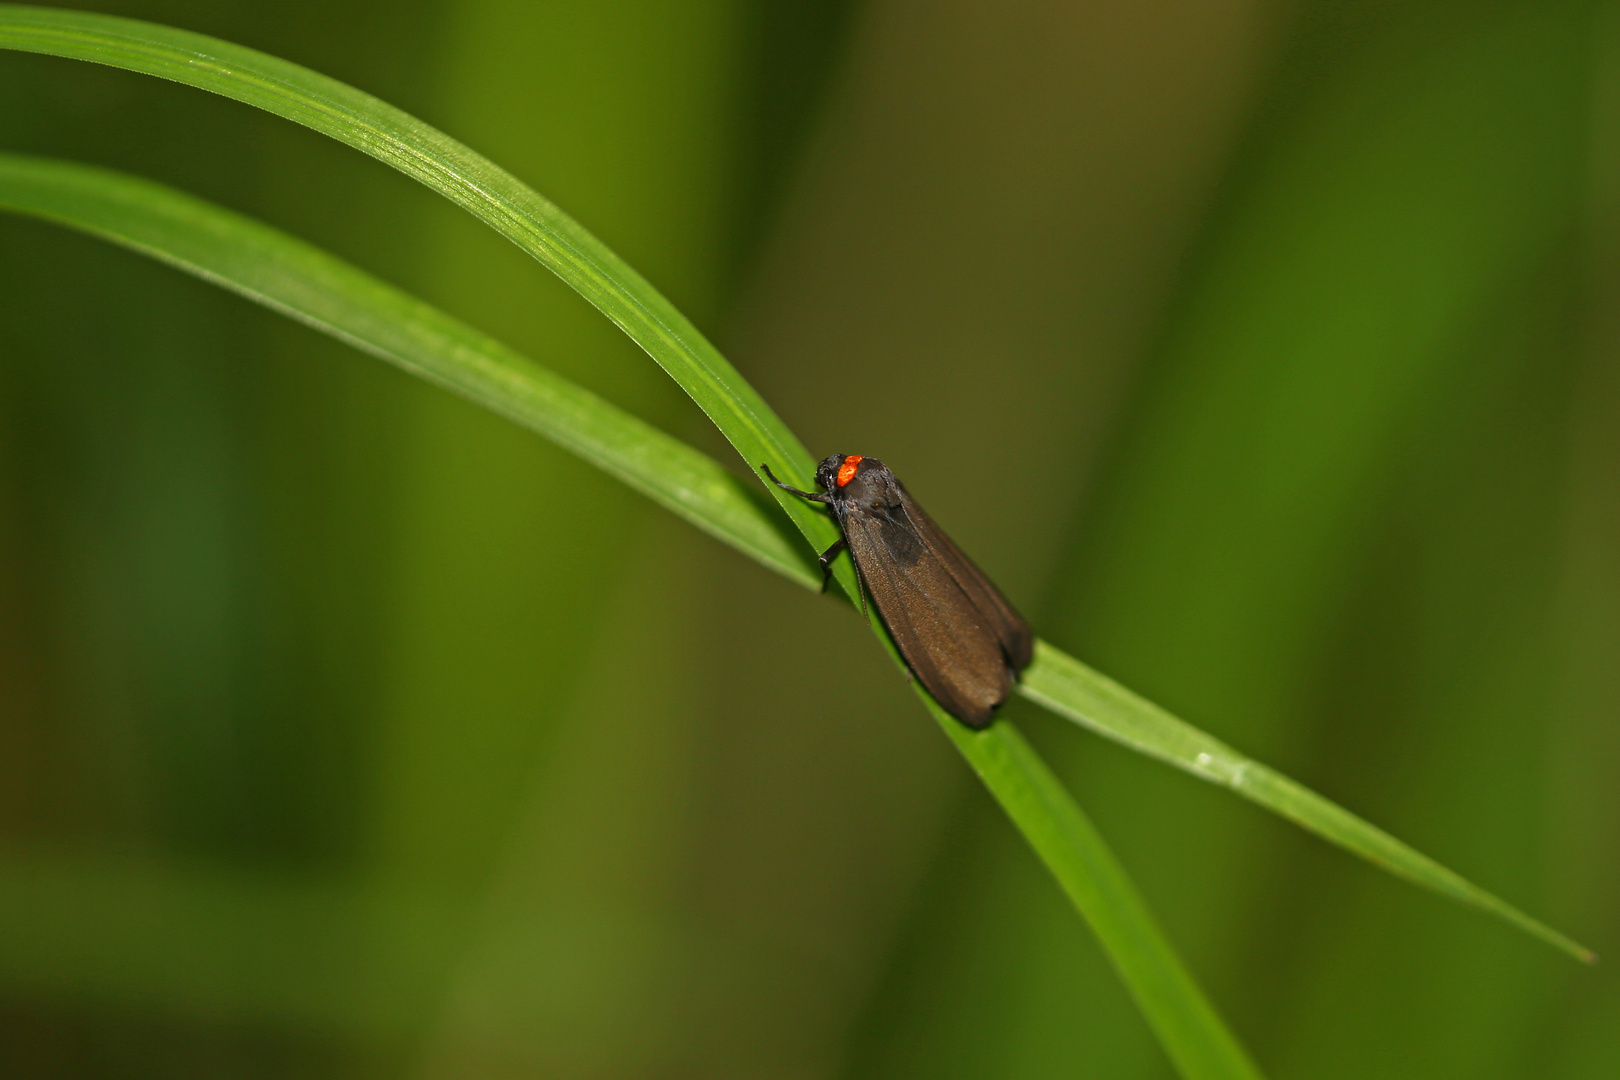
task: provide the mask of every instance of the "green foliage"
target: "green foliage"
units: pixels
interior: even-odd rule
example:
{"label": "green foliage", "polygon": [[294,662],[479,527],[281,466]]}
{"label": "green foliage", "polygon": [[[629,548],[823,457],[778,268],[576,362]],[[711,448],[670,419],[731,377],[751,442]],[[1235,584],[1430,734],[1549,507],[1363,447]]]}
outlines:
{"label": "green foliage", "polygon": [[[456,391],[556,441],[772,569],[813,587],[820,576],[792,555],[764,511],[710,459],[430,307],[323,253],[267,227],[147,182],[60,162],[0,155],[0,206],[31,213],[113,240],[217,283]],[[924,702],[1098,933],[1177,1065],[1189,1077],[1241,1077],[1258,1075],[1181,966],[1100,837],[1008,721],[970,734],[918,690]]]}
{"label": "green foliage", "polygon": [[[804,550],[791,542],[761,496],[708,457],[420,301],[275,230],[141,180],[58,162],[7,156],[0,168],[0,202],[105,237],[214,281],[432,380],[545,435],[763,565],[805,586],[817,584]],[[0,11],[0,45],[108,63],[196,85],[270,110],[355,146],[425,183],[486,221],[554,271],[618,324],[690,394],[752,468],[763,461],[803,484],[812,459],[761,398],[674,307],[600,243],[520,182],[461,145],[377,100],[291,64],[198,35],[67,12],[8,7]],[[1159,934],[1123,871],[1078,809],[1008,721],[975,736],[933,709],[936,717],[1096,931],[1172,1059],[1186,1076],[1254,1076],[1253,1069]],[[1418,884],[1492,912],[1572,954],[1590,960],[1584,949],[1331,803],[1164,712],[1043,642],[1023,685],[1024,695],[1107,737],[1223,786]],[[783,505],[813,544],[832,539],[826,520],[790,498]]]}

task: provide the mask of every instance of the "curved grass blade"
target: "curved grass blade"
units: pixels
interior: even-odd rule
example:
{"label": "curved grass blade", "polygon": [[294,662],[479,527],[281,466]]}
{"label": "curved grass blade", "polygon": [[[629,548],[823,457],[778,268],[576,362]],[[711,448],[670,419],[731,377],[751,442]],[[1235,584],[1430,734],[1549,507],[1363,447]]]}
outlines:
{"label": "curved grass blade", "polygon": [[[765,461],[789,482],[807,485],[814,460],[764,401],[672,305],[595,238],[515,177],[446,135],[367,94],[288,62],[205,36],[147,23],[81,12],[0,4],[0,47],[86,60],[167,78],[252,104],[332,136],[420,180],[495,228],[571,284],[641,345],[702,407],[753,470]],[[1235,761],[1247,761],[1218,742],[1121,690],[1123,698],[1098,691],[1101,678],[1056,650],[1042,644],[1025,679],[1024,693],[1077,722],[1210,779],[1198,756],[1215,752],[1193,746],[1182,736],[1194,732]],[[1267,770],[1279,783],[1251,783],[1239,789],[1245,796],[1356,853],[1430,888],[1489,910],[1584,961],[1594,954],[1446,870],[1369,824],[1304,789]],[[837,530],[823,515],[772,487],[772,495],[818,551],[831,542]],[[841,560],[835,570],[846,593],[854,596],[853,571]]]}
{"label": "curved grass blade", "polygon": [[[0,47],[100,63],[197,87],[271,112],[341,141],[411,176],[473,214],[541,262],[605,314],[667,371],[719,428],[752,470],[764,461],[790,482],[806,483],[813,472],[814,459],[751,386],[668,300],[603,244],[536,191],[464,144],[377,98],[296,64],[216,38],[146,22],[64,9],[0,4]],[[823,515],[771,487],[770,493],[819,551],[836,539],[836,527]],[[853,571],[840,567],[840,581],[853,588]]]}
{"label": "curved grass blade", "polygon": [[820,588],[820,576],[800,544],[785,533],[760,492],[711,458],[435,308],[288,234],[162,185],[114,172],[56,160],[0,153],[0,206],[63,224],[138,251],[220,285],[458,393],[541,434],[631,486],[699,528],[809,589]]}
{"label": "curved grass blade", "polygon": [[918,689],[921,698],[1088,922],[1162,1045],[1183,1076],[1255,1077],[1261,1075],[1242,1047],[1229,1032],[1174,953],[1118,860],[1066,790],[1011,723],[1004,719],[977,733],[952,718]]}
{"label": "curved grass blade", "polygon": [[[603,468],[715,536],[810,588],[819,587],[819,574],[773,523],[773,514],[717,463],[430,306],[301,241],[252,220],[161,185],[102,169],[47,159],[0,154],[0,206],[94,234],[209,280],[451,389],[529,427]],[[971,733],[919,691],[919,695],[1096,933],[1112,962],[1182,1075],[1193,1080],[1257,1080],[1259,1073],[1183,967],[1121,867],[1086,817],[1009,722]]]}
{"label": "curved grass blade", "polygon": [[1139,752],[1223,786],[1384,869],[1442,895],[1484,910],[1588,964],[1597,960],[1594,953],[1339,806],[1172,715],[1050,645],[1038,641],[1034,661],[1025,671],[1019,691],[1026,697],[1079,724]]}

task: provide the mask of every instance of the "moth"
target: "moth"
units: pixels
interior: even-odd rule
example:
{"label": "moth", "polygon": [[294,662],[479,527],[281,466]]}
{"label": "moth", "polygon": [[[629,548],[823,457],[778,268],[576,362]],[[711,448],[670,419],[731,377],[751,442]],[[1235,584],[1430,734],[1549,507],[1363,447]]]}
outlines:
{"label": "moth", "polygon": [[780,482],[764,464],[761,468],[774,485],[802,498],[827,505],[838,523],[842,538],[819,557],[826,587],[833,560],[845,549],[852,558],[863,594],[870,597],[912,674],[947,712],[972,728],[987,727],[1032,655],[1034,635],[1029,625],[985,575],[926,514],[883,462],[868,456],[836,454],[821,461],[815,477],[820,493],[806,492]]}

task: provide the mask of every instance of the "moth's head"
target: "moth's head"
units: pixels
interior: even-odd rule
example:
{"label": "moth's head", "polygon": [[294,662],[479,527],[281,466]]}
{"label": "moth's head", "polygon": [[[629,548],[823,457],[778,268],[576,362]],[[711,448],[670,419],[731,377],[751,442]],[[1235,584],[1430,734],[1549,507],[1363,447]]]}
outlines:
{"label": "moth's head", "polygon": [[824,459],[817,471],[817,484],[841,503],[846,500],[864,501],[887,489],[890,476],[882,461],[870,456],[837,454]]}
{"label": "moth's head", "polygon": [[[845,462],[850,459],[851,455],[835,454],[824,459],[819,465],[816,475],[816,483],[823,492],[835,493],[842,485],[838,483],[841,470],[845,468]],[[853,456],[856,463],[860,460],[860,456]]]}

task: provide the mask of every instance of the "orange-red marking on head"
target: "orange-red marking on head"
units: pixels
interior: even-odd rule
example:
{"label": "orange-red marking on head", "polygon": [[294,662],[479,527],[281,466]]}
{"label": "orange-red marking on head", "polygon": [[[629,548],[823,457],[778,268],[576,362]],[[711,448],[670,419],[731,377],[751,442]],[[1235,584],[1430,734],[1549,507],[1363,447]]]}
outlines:
{"label": "orange-red marking on head", "polygon": [[855,477],[859,463],[863,460],[863,455],[848,455],[844,460],[837,473],[836,480],[836,485],[840,488],[846,485]]}

